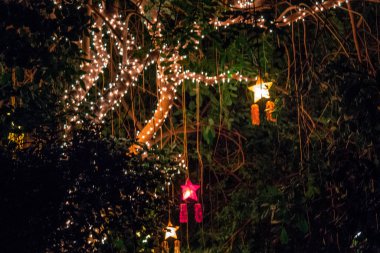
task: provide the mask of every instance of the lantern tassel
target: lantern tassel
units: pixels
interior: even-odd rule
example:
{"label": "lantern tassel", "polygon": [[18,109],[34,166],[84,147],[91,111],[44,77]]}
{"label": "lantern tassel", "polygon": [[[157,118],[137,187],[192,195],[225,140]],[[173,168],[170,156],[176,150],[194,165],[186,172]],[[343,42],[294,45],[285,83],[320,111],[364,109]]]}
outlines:
{"label": "lantern tassel", "polygon": [[180,218],[179,216],[180,223],[188,223],[188,213],[187,204],[180,204]]}
{"label": "lantern tassel", "polygon": [[202,207],[200,203],[196,203],[194,206],[195,220],[197,223],[201,223],[203,219],[203,216]]}
{"label": "lantern tassel", "polygon": [[169,253],[169,245],[167,241],[164,241],[161,243],[162,253]]}
{"label": "lantern tassel", "polygon": [[260,119],[259,106],[256,104],[252,104],[251,107],[251,115],[252,125],[260,125]]}
{"label": "lantern tassel", "polygon": [[180,240],[175,240],[174,243],[174,253],[180,253]]}
{"label": "lantern tassel", "polygon": [[270,101],[267,101],[266,104],[266,110],[265,108],[266,113],[266,117],[267,121],[271,122],[275,122],[278,120],[275,118],[273,118],[273,114],[272,114],[275,109],[275,105],[274,102]]}

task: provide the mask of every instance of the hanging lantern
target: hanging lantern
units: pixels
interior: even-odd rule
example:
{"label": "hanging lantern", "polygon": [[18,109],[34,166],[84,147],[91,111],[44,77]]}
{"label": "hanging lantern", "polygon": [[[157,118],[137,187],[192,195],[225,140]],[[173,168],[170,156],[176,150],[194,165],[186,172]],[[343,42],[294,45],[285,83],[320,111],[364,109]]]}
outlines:
{"label": "hanging lantern", "polygon": [[201,223],[203,219],[203,216],[202,207],[200,203],[196,203],[194,206],[194,209],[195,219],[197,223]]}
{"label": "hanging lantern", "polygon": [[174,243],[174,253],[180,253],[180,240],[175,240]]}
{"label": "hanging lantern", "polygon": [[200,187],[199,185],[192,184],[192,183],[189,178],[186,179],[186,183],[185,185],[181,185],[182,191],[182,200],[185,201],[188,199],[191,199],[195,201],[198,201],[198,198],[196,192]]}
{"label": "hanging lantern", "polygon": [[165,240],[169,238],[177,239],[177,236],[176,231],[177,231],[179,227],[177,226],[174,227],[171,222],[170,219],[167,226],[164,230],[165,232]]}
{"label": "hanging lantern", "polygon": [[254,103],[256,103],[258,101],[262,98],[270,98],[269,91],[272,85],[272,82],[264,82],[260,75],[257,78],[256,84],[248,87],[248,89],[254,92]]}
{"label": "hanging lantern", "polygon": [[167,241],[163,241],[161,244],[162,253],[169,253],[169,245]]}
{"label": "hanging lantern", "polygon": [[179,217],[180,223],[187,223],[188,221],[188,213],[187,204],[180,204],[180,219]]}
{"label": "hanging lantern", "polygon": [[251,107],[251,117],[252,125],[260,125],[260,119],[259,106],[256,104],[252,104]]}
{"label": "hanging lantern", "polygon": [[275,108],[275,106],[274,102],[270,101],[267,101],[266,104],[266,110],[265,108],[266,113],[266,117],[267,121],[274,122],[278,121],[276,120],[278,119],[273,118],[273,115],[272,114]]}

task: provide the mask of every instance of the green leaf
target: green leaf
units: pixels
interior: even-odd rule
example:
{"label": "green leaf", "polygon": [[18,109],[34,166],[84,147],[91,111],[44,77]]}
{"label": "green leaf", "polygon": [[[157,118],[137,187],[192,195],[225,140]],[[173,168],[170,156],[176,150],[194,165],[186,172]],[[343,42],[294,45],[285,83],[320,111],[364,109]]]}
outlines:
{"label": "green leaf", "polygon": [[296,225],[299,230],[304,234],[306,234],[308,230],[308,224],[306,220],[305,221],[305,217],[304,219],[303,217],[299,219],[298,220]]}
{"label": "green leaf", "polygon": [[281,244],[287,244],[289,239],[288,236],[286,229],[283,227],[281,231],[280,238]]}
{"label": "green leaf", "polygon": [[206,143],[209,145],[212,143],[215,137],[215,133],[214,128],[213,128],[209,126],[208,126],[204,128],[203,133],[203,137]]}

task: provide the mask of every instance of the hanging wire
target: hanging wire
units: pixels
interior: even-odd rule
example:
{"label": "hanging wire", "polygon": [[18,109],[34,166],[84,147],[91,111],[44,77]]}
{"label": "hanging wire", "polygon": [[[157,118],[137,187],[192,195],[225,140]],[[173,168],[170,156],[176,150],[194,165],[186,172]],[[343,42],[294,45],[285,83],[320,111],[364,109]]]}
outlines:
{"label": "hanging wire", "polygon": [[[199,81],[197,81],[196,86],[196,135],[197,133],[196,140],[196,147],[198,156],[199,168],[199,172],[200,192],[200,198],[202,207],[202,209],[204,205],[203,198],[203,178],[204,174],[203,163],[200,148],[200,86]],[[203,247],[205,246],[204,231],[203,224],[203,220],[202,218],[201,229],[201,233],[202,237]]]}
{"label": "hanging wire", "polygon": [[187,140],[187,126],[186,107],[186,87],[185,82],[184,80],[182,87],[182,98],[183,116],[183,121],[184,135],[183,139],[184,149],[184,159],[186,174],[187,178],[189,178],[188,159]]}
{"label": "hanging wire", "polygon": [[200,147],[200,86],[199,81],[197,81],[196,86],[196,149],[198,157],[199,167],[199,172],[200,190],[200,194],[202,198],[203,192],[203,164]]}
{"label": "hanging wire", "polygon": [[[200,196],[202,207],[202,209],[204,205],[203,198],[203,191],[204,171],[203,164],[200,147],[200,85],[198,80],[196,90],[197,91],[196,96],[197,94],[196,101],[196,107],[197,133],[197,149],[199,165],[200,179]],[[202,218],[201,231],[203,247],[203,250],[205,246],[204,229],[203,224],[203,220]],[[204,3],[205,2],[201,1],[202,5],[202,10],[204,10]],[[202,12],[202,19],[204,16],[204,12]]]}
{"label": "hanging wire", "polygon": [[[267,64],[267,60],[265,50],[265,42],[263,37],[262,43],[263,49],[264,64],[264,76],[267,72],[266,65]],[[262,36],[264,37],[264,35]]]}
{"label": "hanging wire", "polygon": [[[184,147],[184,157],[186,173],[186,177],[189,178],[188,158],[187,143],[187,127],[186,108],[186,88],[185,81],[183,81],[182,90],[182,97],[183,115],[183,119],[184,137],[184,141],[183,139]],[[186,233],[187,247],[190,252],[189,233],[189,225],[190,224],[186,223]]]}
{"label": "hanging wire", "polygon": [[[112,51],[113,47],[112,48],[113,43],[112,36],[110,36],[110,63],[109,67],[110,75],[110,79],[113,80],[113,56],[112,58],[113,50]],[[111,116],[111,135],[114,136],[114,111],[112,111]]]}
{"label": "hanging wire", "polygon": [[[261,73],[260,60],[260,55],[259,40],[259,35],[257,34],[256,40],[257,44],[256,42],[257,50],[257,55],[258,59],[257,57],[258,69],[258,76],[261,77]],[[257,26],[256,12],[255,8],[256,9],[254,6],[254,12],[255,22],[255,26]]]}
{"label": "hanging wire", "polygon": [[[378,41],[379,38],[379,32],[378,23],[379,25],[378,18],[378,5],[376,5],[376,23],[375,21],[376,27],[376,37]],[[378,46],[377,47],[378,61],[380,61],[380,43],[377,43]]]}

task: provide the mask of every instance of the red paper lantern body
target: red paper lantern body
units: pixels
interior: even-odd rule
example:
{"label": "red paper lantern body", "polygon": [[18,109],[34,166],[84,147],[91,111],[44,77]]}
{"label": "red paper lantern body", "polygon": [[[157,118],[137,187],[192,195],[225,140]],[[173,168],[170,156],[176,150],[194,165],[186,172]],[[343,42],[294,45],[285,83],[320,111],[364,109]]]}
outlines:
{"label": "red paper lantern body", "polygon": [[195,219],[197,223],[201,223],[203,219],[203,216],[202,207],[200,203],[196,203],[194,206],[194,209]]}
{"label": "red paper lantern body", "polygon": [[188,221],[188,213],[187,204],[180,204],[180,218],[179,216],[180,223],[187,223]]}

